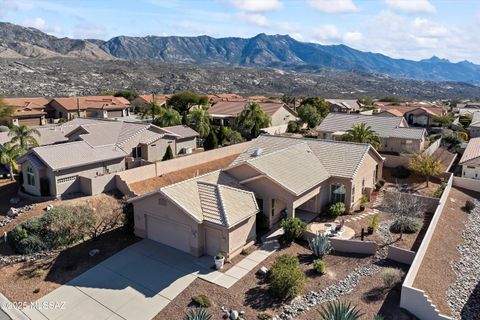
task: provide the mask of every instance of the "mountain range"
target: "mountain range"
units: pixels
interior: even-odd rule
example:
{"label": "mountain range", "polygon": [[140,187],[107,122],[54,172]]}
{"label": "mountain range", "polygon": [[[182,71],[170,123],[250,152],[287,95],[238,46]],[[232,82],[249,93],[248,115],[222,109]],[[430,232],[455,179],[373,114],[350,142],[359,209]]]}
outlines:
{"label": "mountain range", "polygon": [[175,64],[179,63],[206,66],[227,66],[238,67],[271,68],[297,72],[316,74],[324,70],[352,71],[361,73],[385,75],[396,78],[438,81],[454,81],[480,85],[480,66],[467,61],[455,63],[436,57],[419,61],[391,58],[382,54],[359,51],[344,45],[323,45],[298,41],[287,35],[272,35],[260,34],[251,38],[230,37],[226,38],[215,38],[207,36],[186,37],[174,36],[161,37],[157,36],[135,37],[117,36],[107,41],[96,39],[81,39],[59,38],[47,34],[33,28],[26,28],[15,24],[0,22],[0,58],[49,58],[62,57],[95,60],[122,60],[155,62]]}

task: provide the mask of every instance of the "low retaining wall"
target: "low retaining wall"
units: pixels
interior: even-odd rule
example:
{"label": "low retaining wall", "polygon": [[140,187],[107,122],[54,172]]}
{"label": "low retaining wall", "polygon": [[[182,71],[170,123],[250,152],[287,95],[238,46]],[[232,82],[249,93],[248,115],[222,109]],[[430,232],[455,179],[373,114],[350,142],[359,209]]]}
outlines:
{"label": "low retaining wall", "polygon": [[453,185],[456,187],[462,188],[473,191],[478,192],[480,192],[480,180],[478,180],[467,178],[453,176]]}
{"label": "low retaining wall", "polygon": [[346,253],[352,253],[363,254],[374,255],[377,249],[377,245],[375,241],[370,241],[348,240],[331,238],[331,243],[335,251]]}
{"label": "low retaining wall", "polygon": [[421,319],[430,319],[434,320],[439,319],[452,319],[441,314],[432,303],[424,291],[413,287],[413,283],[416,277],[438,222],[440,218],[452,186],[454,177],[451,173],[446,186],[446,187],[439,201],[439,204],[434,214],[418,250],[402,285],[400,306]]}
{"label": "low retaining wall", "polygon": [[411,265],[415,257],[416,253],[413,251],[408,250],[400,248],[390,245],[388,248],[387,259],[401,263],[409,265]]}

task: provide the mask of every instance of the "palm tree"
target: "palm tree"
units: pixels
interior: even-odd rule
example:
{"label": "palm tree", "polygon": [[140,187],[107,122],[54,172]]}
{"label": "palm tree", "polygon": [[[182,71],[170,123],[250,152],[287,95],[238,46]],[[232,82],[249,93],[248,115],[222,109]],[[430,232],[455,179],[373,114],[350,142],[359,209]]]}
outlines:
{"label": "palm tree", "polygon": [[162,109],[158,118],[157,118],[152,122],[156,125],[160,127],[167,127],[171,126],[180,125],[182,122],[180,114],[175,110],[170,108],[160,108]]}
{"label": "palm tree", "polygon": [[14,126],[9,130],[8,136],[12,137],[11,143],[18,143],[23,150],[27,150],[28,148],[35,147],[39,145],[34,135],[40,136],[40,132],[36,129],[29,127],[25,125],[18,126]]}
{"label": "palm tree", "polygon": [[0,147],[0,163],[5,165],[9,168],[11,180],[14,181],[14,169],[16,170],[17,169],[17,165],[16,160],[21,156],[22,152],[20,146],[11,144],[12,143],[4,143],[6,144],[2,147],[4,148]]}
{"label": "palm tree", "polygon": [[350,128],[342,138],[346,141],[362,143],[368,143],[372,145],[375,149],[379,149],[381,146],[381,141],[379,136],[372,130],[370,126],[367,126],[364,122],[359,124],[354,124],[351,129]]}
{"label": "palm tree", "polygon": [[260,133],[261,129],[269,126],[271,122],[271,118],[267,115],[266,115],[261,106],[257,103],[249,103],[245,108],[239,115],[236,121],[237,130],[241,132],[243,136],[248,139],[252,139],[257,137]]}
{"label": "palm tree", "polygon": [[351,303],[336,301],[332,302],[329,302],[326,307],[321,307],[323,308],[319,311],[322,320],[359,320],[363,315],[360,310],[356,306],[352,306]]}
{"label": "palm tree", "polygon": [[142,108],[140,112],[141,114],[141,118],[144,119],[148,117],[149,116],[151,116],[152,120],[155,119],[156,116],[161,114],[162,110],[161,106],[158,103],[156,98],[155,97],[152,101],[142,106]]}
{"label": "palm tree", "polygon": [[187,121],[189,126],[199,133],[201,137],[205,137],[209,135],[210,131],[210,125],[212,118],[213,117],[209,114],[207,110],[203,109],[196,109],[191,112],[188,115]]}

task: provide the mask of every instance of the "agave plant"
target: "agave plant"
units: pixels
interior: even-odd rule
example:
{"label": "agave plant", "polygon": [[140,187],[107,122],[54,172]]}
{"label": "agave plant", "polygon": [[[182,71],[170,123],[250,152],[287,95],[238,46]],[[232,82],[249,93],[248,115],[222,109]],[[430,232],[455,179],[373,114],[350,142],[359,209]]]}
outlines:
{"label": "agave plant", "polygon": [[213,318],[212,317],[205,308],[198,308],[196,309],[191,309],[184,315],[183,320],[210,320]]}
{"label": "agave plant", "polygon": [[319,311],[321,316],[321,320],[358,320],[364,315],[358,307],[352,306],[350,302],[338,301],[330,302],[324,307]]}
{"label": "agave plant", "polygon": [[322,258],[332,250],[332,246],[329,239],[326,235],[321,234],[317,234],[315,238],[310,241],[309,246],[310,249],[317,257]]}
{"label": "agave plant", "polygon": [[375,314],[374,320],[384,320],[383,316],[382,316],[378,314],[376,316]]}

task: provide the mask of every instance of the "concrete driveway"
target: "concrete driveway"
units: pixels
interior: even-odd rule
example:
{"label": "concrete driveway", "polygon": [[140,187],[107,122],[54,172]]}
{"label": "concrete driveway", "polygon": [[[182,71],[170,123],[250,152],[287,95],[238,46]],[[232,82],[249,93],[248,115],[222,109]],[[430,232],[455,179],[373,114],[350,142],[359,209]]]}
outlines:
{"label": "concrete driveway", "polygon": [[185,253],[149,240],[143,240],[116,254],[49,294],[38,300],[36,308],[31,308],[24,310],[25,314],[32,319],[151,319],[200,275],[204,275],[213,272],[195,258]]}

